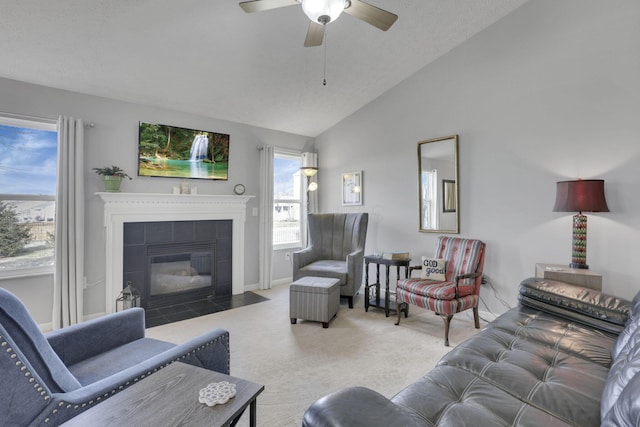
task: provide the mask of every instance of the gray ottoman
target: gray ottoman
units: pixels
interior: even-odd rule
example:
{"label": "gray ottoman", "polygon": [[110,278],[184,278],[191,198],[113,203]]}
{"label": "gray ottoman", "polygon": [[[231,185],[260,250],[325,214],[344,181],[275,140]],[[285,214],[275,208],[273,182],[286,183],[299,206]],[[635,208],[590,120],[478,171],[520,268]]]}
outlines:
{"label": "gray ottoman", "polygon": [[298,318],[306,320],[322,322],[324,328],[328,328],[329,321],[336,315],[339,308],[340,298],[339,280],[332,278],[310,277],[302,277],[291,284],[290,289],[290,315],[291,323],[295,324]]}

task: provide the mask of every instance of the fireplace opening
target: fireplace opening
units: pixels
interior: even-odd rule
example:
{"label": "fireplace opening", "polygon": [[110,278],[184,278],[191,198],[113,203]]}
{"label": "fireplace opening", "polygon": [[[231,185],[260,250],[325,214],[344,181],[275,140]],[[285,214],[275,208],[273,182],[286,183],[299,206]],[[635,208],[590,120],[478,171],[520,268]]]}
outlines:
{"label": "fireplace opening", "polygon": [[146,281],[149,285],[145,292],[148,300],[146,306],[149,309],[206,298],[215,298],[215,272],[213,268],[215,257],[215,246],[215,242],[191,243],[182,243],[155,245],[147,245],[147,258],[148,264]]}
{"label": "fireplace opening", "polygon": [[141,305],[148,311],[155,309],[204,300],[213,301],[217,298],[231,296],[232,292],[231,234],[232,234],[231,220],[207,220],[203,221],[181,221],[128,223],[124,223],[123,283],[131,282],[141,294]]}
{"label": "fireplace opening", "polygon": [[150,266],[150,275],[149,279],[150,285],[149,297],[170,294],[179,291],[187,291],[205,288],[210,289],[212,285],[211,260],[212,256],[212,252],[195,252],[190,254],[182,254],[163,256],[153,256],[149,258]]}

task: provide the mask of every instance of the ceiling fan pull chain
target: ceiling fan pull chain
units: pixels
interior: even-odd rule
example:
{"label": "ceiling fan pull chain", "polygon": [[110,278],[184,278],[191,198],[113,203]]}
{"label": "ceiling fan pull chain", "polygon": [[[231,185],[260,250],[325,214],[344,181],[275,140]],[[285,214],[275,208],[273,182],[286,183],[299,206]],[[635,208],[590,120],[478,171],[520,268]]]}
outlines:
{"label": "ceiling fan pull chain", "polygon": [[325,28],[324,45],[324,56],[323,75],[323,86],[326,86],[326,62],[327,44],[327,39],[328,39],[326,30]]}

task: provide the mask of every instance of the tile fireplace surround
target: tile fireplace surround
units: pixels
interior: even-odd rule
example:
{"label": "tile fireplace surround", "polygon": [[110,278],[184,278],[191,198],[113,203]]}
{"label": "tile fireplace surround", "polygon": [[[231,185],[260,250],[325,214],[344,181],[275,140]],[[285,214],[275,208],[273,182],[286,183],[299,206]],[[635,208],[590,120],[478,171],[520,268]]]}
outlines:
{"label": "tile fireplace surround", "polygon": [[123,247],[124,223],[137,222],[217,220],[232,220],[232,293],[235,295],[244,293],[244,232],[246,216],[246,204],[253,196],[199,195],[181,195],[154,193],[123,193],[100,192],[96,193],[104,202],[105,252],[106,313],[115,312],[115,300],[123,288]]}

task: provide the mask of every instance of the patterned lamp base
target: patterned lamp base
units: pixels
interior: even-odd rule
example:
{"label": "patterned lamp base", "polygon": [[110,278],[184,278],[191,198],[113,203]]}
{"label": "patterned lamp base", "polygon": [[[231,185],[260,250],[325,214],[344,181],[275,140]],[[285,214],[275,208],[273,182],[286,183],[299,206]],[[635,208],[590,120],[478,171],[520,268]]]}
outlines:
{"label": "patterned lamp base", "polygon": [[571,268],[584,269],[589,269],[588,265],[586,264],[587,244],[587,217],[580,213],[573,216],[573,228],[572,251],[572,262],[570,265]]}

